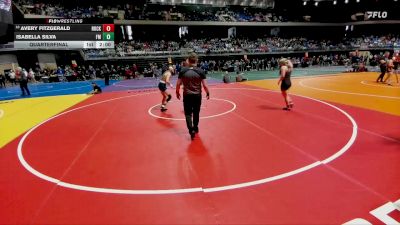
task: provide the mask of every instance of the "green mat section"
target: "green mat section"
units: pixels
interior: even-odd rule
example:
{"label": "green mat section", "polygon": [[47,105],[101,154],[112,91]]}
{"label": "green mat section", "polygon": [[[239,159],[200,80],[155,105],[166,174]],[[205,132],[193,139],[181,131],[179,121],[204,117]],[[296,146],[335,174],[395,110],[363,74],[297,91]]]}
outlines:
{"label": "green mat section", "polygon": [[[313,76],[317,75],[334,74],[341,73],[347,70],[346,69],[346,68],[342,66],[334,66],[330,67],[321,67],[299,68],[295,68],[292,74],[292,77]],[[277,70],[269,71],[244,71],[245,77],[247,77],[249,81],[253,80],[272,79],[277,79],[279,75],[279,70],[275,69]],[[210,77],[220,80],[222,80],[222,79],[224,72],[215,72],[211,73],[208,73],[207,76]],[[232,72],[228,73],[231,77],[231,81],[235,81],[234,80],[236,76],[236,73]]]}

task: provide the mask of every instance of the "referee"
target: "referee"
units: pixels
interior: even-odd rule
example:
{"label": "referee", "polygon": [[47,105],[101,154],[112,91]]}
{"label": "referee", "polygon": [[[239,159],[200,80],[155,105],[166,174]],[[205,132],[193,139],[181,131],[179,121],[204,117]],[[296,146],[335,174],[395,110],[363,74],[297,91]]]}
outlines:
{"label": "referee", "polygon": [[380,68],[381,72],[379,76],[376,81],[377,83],[379,82],[383,82],[383,79],[387,70],[387,64],[386,60],[382,59],[378,62],[380,63]]}
{"label": "referee", "polygon": [[199,132],[198,123],[199,125],[199,115],[201,106],[202,98],[202,86],[206,93],[207,99],[209,99],[210,94],[207,85],[205,72],[201,69],[197,67],[198,58],[195,53],[191,53],[186,61],[187,67],[182,68],[179,74],[178,79],[176,86],[176,96],[178,100],[181,97],[180,92],[181,85],[183,84],[183,97],[184,109],[187,127],[192,140],[195,138],[195,134]]}

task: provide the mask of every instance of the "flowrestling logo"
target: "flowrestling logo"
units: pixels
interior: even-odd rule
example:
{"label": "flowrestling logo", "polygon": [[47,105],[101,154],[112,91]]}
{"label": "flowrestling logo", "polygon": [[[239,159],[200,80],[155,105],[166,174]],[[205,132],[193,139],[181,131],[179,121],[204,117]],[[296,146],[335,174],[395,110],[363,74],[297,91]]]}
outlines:
{"label": "flowrestling logo", "polygon": [[365,14],[365,18],[366,20],[371,19],[385,19],[389,16],[388,15],[387,11],[367,11]]}

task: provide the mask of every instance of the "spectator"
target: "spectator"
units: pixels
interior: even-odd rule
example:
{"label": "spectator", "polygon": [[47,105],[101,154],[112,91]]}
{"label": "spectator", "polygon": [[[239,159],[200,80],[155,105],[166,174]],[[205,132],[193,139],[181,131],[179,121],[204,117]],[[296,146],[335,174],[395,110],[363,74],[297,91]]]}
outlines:
{"label": "spectator", "polygon": [[34,74],[32,67],[31,69],[30,67],[28,75],[28,79],[32,81],[32,82],[36,82],[35,76],[35,72]]}
{"label": "spectator", "polygon": [[28,87],[28,74],[26,70],[24,69],[23,69],[20,74],[19,83],[20,81],[20,86],[22,94],[20,95],[24,96],[26,95],[30,96],[31,94]]}
{"label": "spectator", "polygon": [[368,72],[368,70],[365,65],[364,63],[360,63],[358,67],[357,73],[358,72]]}
{"label": "spectator", "polygon": [[223,77],[223,82],[226,83],[230,83],[230,78],[229,73],[230,72],[226,71]]}
{"label": "spectator", "polygon": [[6,87],[5,81],[6,79],[3,73],[0,73],[0,87]]}
{"label": "spectator", "polygon": [[16,85],[17,84],[16,79],[16,72],[15,74],[14,70],[12,70],[9,72],[9,76],[10,82],[13,86],[15,84]]}
{"label": "spectator", "polygon": [[88,93],[91,94],[98,94],[102,93],[102,89],[94,82],[92,82],[92,86],[93,90],[90,92]]}
{"label": "spectator", "polygon": [[236,81],[237,82],[243,82],[248,80],[245,76],[244,78],[244,73],[237,72]]}

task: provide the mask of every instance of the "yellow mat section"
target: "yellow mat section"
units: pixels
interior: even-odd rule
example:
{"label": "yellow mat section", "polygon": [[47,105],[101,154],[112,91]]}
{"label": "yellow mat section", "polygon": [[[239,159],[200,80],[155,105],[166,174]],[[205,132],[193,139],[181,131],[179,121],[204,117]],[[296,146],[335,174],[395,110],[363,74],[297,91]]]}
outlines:
{"label": "yellow mat section", "polygon": [[0,101],[0,148],[1,148],[14,139],[34,126],[47,119],[84,100],[88,98],[88,95],[67,95],[63,96],[59,96],[35,98],[30,98],[6,101]]}
{"label": "yellow mat section", "polygon": [[[368,72],[366,73],[345,73],[326,76],[303,77],[292,79],[292,87],[289,91],[289,94],[292,93],[312,97],[318,99],[369,109],[394,115],[400,116],[400,87],[396,80],[395,76],[392,76],[393,86],[388,85],[375,82],[379,74],[375,72]],[[280,90],[276,80],[268,80],[252,81],[246,82],[246,84],[259,87],[275,90]]]}

